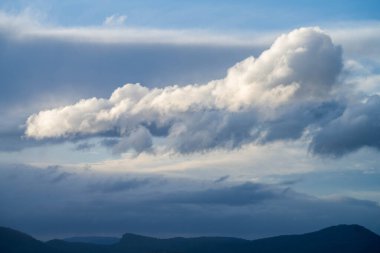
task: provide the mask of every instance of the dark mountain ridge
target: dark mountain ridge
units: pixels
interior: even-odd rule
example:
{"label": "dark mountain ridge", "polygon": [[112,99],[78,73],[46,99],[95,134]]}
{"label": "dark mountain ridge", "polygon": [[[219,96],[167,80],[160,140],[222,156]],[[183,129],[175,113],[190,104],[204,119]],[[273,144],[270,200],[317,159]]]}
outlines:
{"label": "dark mountain ridge", "polygon": [[62,240],[69,242],[79,242],[96,244],[105,245],[111,245],[116,243],[120,241],[120,238],[116,237],[102,236],[81,236],[77,237],[73,237],[65,238]]}
{"label": "dark mountain ridge", "polygon": [[45,243],[41,242],[26,234],[9,228],[0,227],[0,252],[9,253],[17,253],[21,252],[30,253],[43,253],[58,252],[53,248],[52,248]]}
{"label": "dark mountain ridge", "polygon": [[250,240],[228,237],[206,237],[186,238],[180,237],[165,239],[161,239],[127,233],[118,241],[112,244],[100,244],[84,242],[78,242],[81,240],[95,240],[102,237],[96,237],[74,238],[75,242],[64,240],[52,240],[45,243],[37,240],[30,236],[9,228],[0,227],[0,252],[9,253],[124,253],[215,253],[270,253],[274,252],[291,253],[312,253],[316,252],[331,253],[341,252],[350,253],[380,253],[380,236],[361,226],[357,225],[340,225],[329,227],[315,232],[298,235],[287,235],[254,240]]}

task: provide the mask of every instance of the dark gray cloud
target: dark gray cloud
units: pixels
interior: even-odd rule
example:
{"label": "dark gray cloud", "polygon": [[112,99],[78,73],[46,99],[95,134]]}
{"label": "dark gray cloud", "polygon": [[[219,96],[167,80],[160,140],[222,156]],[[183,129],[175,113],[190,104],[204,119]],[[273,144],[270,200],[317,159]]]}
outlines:
{"label": "dark gray cloud", "polygon": [[289,179],[283,180],[278,183],[278,185],[285,186],[292,186],[297,184],[301,182],[302,182],[302,178],[297,178],[295,179]]}
{"label": "dark gray cloud", "polygon": [[185,191],[174,193],[164,197],[164,200],[168,200],[169,202],[183,204],[206,205],[217,205],[238,206],[251,205],[259,203],[268,200],[279,198],[286,199],[286,191],[274,188],[266,185],[249,183],[245,183],[240,185],[228,187],[198,191],[187,192]]}
{"label": "dark gray cloud", "polygon": [[87,170],[66,176],[61,180],[53,180],[66,171],[58,167],[43,169],[19,165],[7,166],[2,165],[0,172],[0,223],[4,226],[8,226],[25,231],[39,237],[48,238],[60,236],[87,234],[102,234],[119,235],[125,232],[132,232],[160,236],[177,235],[218,235],[241,236],[251,238],[288,233],[300,233],[339,223],[359,223],[379,233],[380,225],[375,221],[380,220],[380,208],[375,202],[344,197],[336,197],[323,199],[299,193],[291,189],[277,185],[246,183],[231,185],[225,183],[216,185],[212,182],[169,178],[136,176],[124,174],[117,176],[111,174],[97,173]]}
{"label": "dark gray cloud", "polygon": [[7,129],[2,129],[0,132],[0,151],[5,152],[13,152],[21,150],[21,149],[35,146],[43,144],[35,140],[27,140],[21,137],[25,134],[23,134],[23,130]]}
{"label": "dark gray cloud", "polygon": [[152,181],[146,178],[142,179],[131,178],[133,179],[116,179],[102,180],[99,182],[89,185],[89,189],[93,191],[100,191],[105,193],[112,192],[124,191],[134,189],[148,184]]}
{"label": "dark gray cloud", "polygon": [[227,178],[231,177],[228,175],[224,175],[226,176],[222,176],[214,181],[216,183],[220,183],[225,181],[229,179]]}
{"label": "dark gray cloud", "polygon": [[68,172],[64,171],[61,171],[59,166],[57,165],[55,166],[49,166],[44,170],[42,171],[42,175],[45,177],[49,177],[51,183],[57,183],[61,182],[65,180],[69,177],[75,174],[73,173]]}
{"label": "dark gray cloud", "polygon": [[75,148],[75,150],[82,151],[87,150],[85,151],[90,150],[96,146],[94,143],[82,142],[78,144],[77,144]]}
{"label": "dark gray cloud", "polygon": [[377,149],[380,149],[380,96],[374,95],[367,98],[365,102],[358,102],[354,104],[350,104],[343,114],[343,115],[331,121],[314,136],[310,147],[313,152],[319,154],[338,157],[350,152],[357,150],[363,147],[369,147]]}
{"label": "dark gray cloud", "polygon": [[308,128],[322,128],[331,121],[342,115],[345,109],[345,103],[338,101],[329,101],[320,103],[310,102],[286,106],[281,107],[277,112],[278,116],[275,120],[262,121],[258,115],[257,110],[251,110],[243,112],[207,111],[197,112],[193,112],[182,115],[179,120],[173,123],[172,129],[178,128],[183,129],[179,134],[173,135],[173,138],[168,137],[173,147],[181,153],[188,153],[208,150],[216,148],[222,148],[231,149],[238,148],[245,144],[255,142],[259,144],[263,144],[280,140],[295,140],[300,138]]}
{"label": "dark gray cloud", "polygon": [[327,101],[329,102],[313,103],[309,103],[293,105],[288,106],[281,109],[281,114],[277,119],[264,123],[261,131],[266,131],[266,135],[260,141],[264,143],[279,140],[292,140],[299,139],[308,127],[313,128],[313,127],[322,128],[330,121],[337,118],[344,112],[345,106],[343,102],[335,101]]}
{"label": "dark gray cloud", "polygon": [[171,129],[180,129],[182,130],[174,135],[169,136],[169,141],[175,149],[182,153],[189,153],[199,151],[204,151],[216,148],[224,148],[231,149],[240,147],[244,144],[250,143],[258,137],[251,134],[252,132],[252,128],[257,124],[257,113],[254,111],[230,113],[222,111],[218,111],[213,111],[191,112],[183,115],[174,123]]}

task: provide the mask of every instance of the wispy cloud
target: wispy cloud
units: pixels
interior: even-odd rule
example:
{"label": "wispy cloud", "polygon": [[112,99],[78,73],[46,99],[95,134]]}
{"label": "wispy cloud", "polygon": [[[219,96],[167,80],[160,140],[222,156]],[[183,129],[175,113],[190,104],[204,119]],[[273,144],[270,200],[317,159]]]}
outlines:
{"label": "wispy cloud", "polygon": [[115,14],[110,16],[109,16],[104,20],[103,24],[107,26],[120,26],[124,25],[127,19],[127,16],[125,15],[121,15]]}
{"label": "wispy cloud", "polygon": [[24,12],[17,15],[11,15],[4,12],[0,11],[0,29],[9,33],[16,39],[26,40],[35,39],[53,39],[91,43],[109,43],[113,44],[128,43],[151,44],[191,45],[238,46],[259,46],[268,45],[275,35],[271,33],[265,34],[238,34],[225,34],[203,30],[186,30],[164,29],[140,27],[132,27],[124,26],[127,17],[123,15],[114,15],[106,18],[103,26],[81,27],[63,27],[46,24],[44,24],[30,12]]}

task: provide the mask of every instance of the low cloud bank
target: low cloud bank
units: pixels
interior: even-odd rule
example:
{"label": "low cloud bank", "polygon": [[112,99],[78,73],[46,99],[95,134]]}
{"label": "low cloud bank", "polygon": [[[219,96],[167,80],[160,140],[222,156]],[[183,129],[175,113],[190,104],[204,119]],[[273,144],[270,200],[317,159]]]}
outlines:
{"label": "low cloud bank", "polygon": [[128,232],[165,236],[188,236],[217,235],[253,238],[282,234],[301,233],[340,223],[359,223],[377,232],[380,228],[378,221],[380,217],[379,205],[375,202],[361,199],[339,196],[321,198],[301,193],[286,186],[247,182],[228,182],[216,183],[212,181],[156,176],[150,176],[127,174],[97,173],[91,170],[80,170],[68,171],[56,166],[45,168],[36,168],[20,165],[6,166],[0,165],[0,191],[2,195],[2,207],[0,211],[0,221],[2,225],[19,229],[44,238],[61,237],[72,234],[83,235],[89,234],[96,235],[108,234],[117,235]]}

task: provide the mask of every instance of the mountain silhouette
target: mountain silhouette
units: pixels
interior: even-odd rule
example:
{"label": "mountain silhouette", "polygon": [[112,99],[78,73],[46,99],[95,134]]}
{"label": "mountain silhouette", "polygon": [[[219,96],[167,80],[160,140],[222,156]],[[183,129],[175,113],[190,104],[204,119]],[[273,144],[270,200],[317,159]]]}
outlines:
{"label": "mountain silhouette", "polygon": [[0,252],[9,253],[17,253],[21,252],[26,253],[53,253],[60,252],[55,249],[44,243],[24,233],[8,228],[0,227]]}
{"label": "mountain silhouette", "polygon": [[288,235],[256,240],[252,242],[253,244],[254,252],[285,252],[300,253],[307,252],[311,253],[318,252],[342,252],[346,253],[365,252],[380,252],[380,237],[371,231],[359,225],[339,225],[320,230],[320,231],[299,235]]}
{"label": "mountain silhouette", "polygon": [[[330,227],[315,232],[298,235],[287,235],[255,240],[250,240],[228,237],[206,237],[186,238],[180,237],[165,239],[161,239],[133,234],[127,233],[118,241],[114,238],[110,239],[106,244],[99,244],[100,237],[78,237],[74,238],[75,242],[66,240],[52,240],[45,243],[37,240],[26,234],[8,228],[0,227],[0,252],[9,253],[102,253],[280,253],[315,253],[313,252],[334,253],[340,252],[349,253],[380,253],[380,236],[361,226],[357,225],[339,225]],[[111,244],[112,239],[116,241]]]}
{"label": "mountain silhouette", "polygon": [[63,239],[64,241],[71,242],[77,242],[88,243],[104,245],[111,245],[116,243],[120,241],[120,238],[114,237],[96,236],[82,236],[78,237],[71,237]]}

